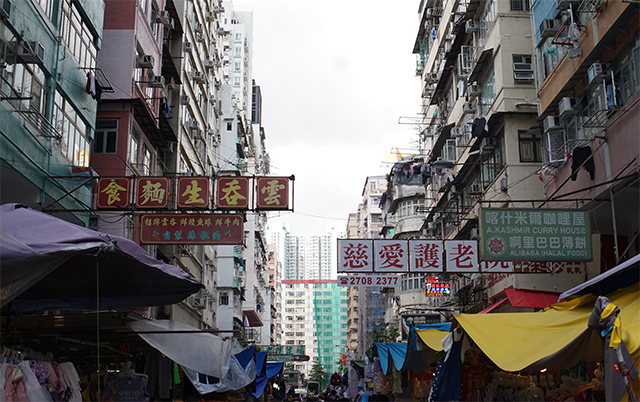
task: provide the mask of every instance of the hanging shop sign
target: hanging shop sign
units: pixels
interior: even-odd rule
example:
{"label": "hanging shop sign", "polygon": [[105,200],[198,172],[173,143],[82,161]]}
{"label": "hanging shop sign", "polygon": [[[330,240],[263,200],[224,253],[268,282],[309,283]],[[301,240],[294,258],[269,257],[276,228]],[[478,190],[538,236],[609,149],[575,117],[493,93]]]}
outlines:
{"label": "hanging shop sign", "polygon": [[289,194],[289,185],[290,177],[256,177],[256,210],[289,210],[290,199]]}
{"label": "hanging shop sign", "polygon": [[482,273],[533,273],[556,274],[564,273],[573,274],[584,274],[584,262],[564,262],[542,261],[482,261],[480,265]]}
{"label": "hanging shop sign", "polygon": [[480,238],[482,259],[488,261],[496,260],[541,261],[592,261],[591,242],[591,235],[588,212],[575,210],[527,209],[482,209],[480,215]]}
{"label": "hanging shop sign", "polygon": [[395,287],[400,286],[400,276],[384,275],[353,274],[351,275],[338,275],[337,280],[337,286],[354,286],[377,287]]}
{"label": "hanging shop sign", "polygon": [[262,345],[256,347],[266,352],[268,357],[280,355],[305,355],[306,353],[305,349],[305,345],[297,345],[293,346],[285,345]]}
{"label": "hanging shop sign", "polygon": [[444,272],[443,249],[443,242],[436,240],[409,240],[410,260],[410,271],[417,273]]}
{"label": "hanging shop sign", "polygon": [[168,177],[145,177],[137,180],[136,183],[136,205],[149,209],[166,209],[169,205],[169,190],[170,182]]}
{"label": "hanging shop sign", "polygon": [[155,177],[139,176],[129,177],[103,177],[97,179],[96,202],[96,210],[123,210],[127,209],[140,210],[201,210],[214,208],[220,210],[292,210],[293,190],[292,182],[295,177],[266,177],[225,176],[217,177],[213,182],[206,176]]}
{"label": "hanging shop sign", "polygon": [[97,199],[96,203],[98,209],[126,209],[130,207],[131,191],[131,178],[125,177],[117,177],[113,178],[103,177],[98,179],[97,194]]}
{"label": "hanging shop sign", "polygon": [[374,262],[375,272],[384,273],[405,273],[409,272],[408,247],[408,240],[376,240],[373,245],[374,247]]}
{"label": "hanging shop sign", "polygon": [[194,209],[209,208],[210,202],[210,184],[209,177],[204,177],[179,177],[177,180],[177,205],[178,209]]}
{"label": "hanging shop sign", "polygon": [[140,221],[140,244],[169,244],[190,245],[194,244],[205,245],[232,244],[243,244],[244,232],[243,228],[244,220],[243,216],[239,214],[142,214]]}
{"label": "hanging shop sign", "polygon": [[476,240],[449,240],[445,241],[431,240],[348,239],[338,239],[338,273],[402,273],[413,272],[417,273],[458,272],[479,272],[478,245]]}
{"label": "hanging shop sign", "polygon": [[250,193],[250,177],[233,176],[228,177],[216,177],[216,208],[221,209],[231,209],[238,210],[249,209]]}
{"label": "hanging shop sign", "polygon": [[451,286],[449,282],[439,282],[437,278],[427,278],[425,285],[425,297],[442,297],[451,295]]}

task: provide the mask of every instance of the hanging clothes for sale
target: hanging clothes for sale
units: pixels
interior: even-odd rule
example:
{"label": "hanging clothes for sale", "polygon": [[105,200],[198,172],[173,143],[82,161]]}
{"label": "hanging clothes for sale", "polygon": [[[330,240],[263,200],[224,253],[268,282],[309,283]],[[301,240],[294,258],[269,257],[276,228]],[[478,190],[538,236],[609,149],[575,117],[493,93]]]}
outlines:
{"label": "hanging clothes for sale", "polygon": [[593,181],[595,177],[595,165],[593,160],[591,147],[587,146],[583,147],[577,147],[573,149],[572,156],[572,169],[571,180],[574,181],[577,179],[577,174],[581,166],[589,172],[590,178]]}
{"label": "hanging clothes for sale", "polygon": [[[462,394],[463,363],[462,360],[462,339],[464,335],[459,327],[442,340],[443,344],[450,343],[451,346],[446,355],[438,361],[433,380],[431,391],[428,399],[430,402],[435,401],[460,401]],[[444,342],[449,337],[451,337],[450,342]]]}

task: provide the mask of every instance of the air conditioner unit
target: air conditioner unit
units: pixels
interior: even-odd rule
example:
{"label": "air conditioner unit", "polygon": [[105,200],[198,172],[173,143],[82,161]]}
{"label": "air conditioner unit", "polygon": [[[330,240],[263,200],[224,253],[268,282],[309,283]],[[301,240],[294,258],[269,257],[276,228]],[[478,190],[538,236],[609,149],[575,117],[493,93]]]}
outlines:
{"label": "air conditioner unit", "polygon": [[159,11],[156,17],[155,21],[156,23],[160,23],[164,25],[170,25],[172,24],[171,17],[168,11]]}
{"label": "air conditioner unit", "polygon": [[213,8],[213,12],[216,13],[220,13],[222,11],[222,7],[218,6],[214,6]]}
{"label": "air conditioner unit", "polygon": [[476,102],[472,101],[468,102],[465,102],[463,105],[463,113],[466,114],[472,114],[477,112],[477,106]]}
{"label": "air conditioner unit", "polygon": [[559,30],[561,25],[559,20],[555,19],[546,19],[542,21],[539,27],[540,35],[541,37],[545,38],[549,37],[553,37],[557,34]]}
{"label": "air conditioner unit", "polygon": [[192,130],[198,129],[199,125],[197,121],[198,120],[189,120],[188,123],[188,128]]}
{"label": "air conditioner unit", "polygon": [[204,28],[202,23],[195,23],[194,27],[194,31],[198,33],[199,33],[203,32]]}
{"label": "air conditioner unit", "polygon": [[204,43],[206,41],[206,37],[205,35],[201,33],[197,33],[196,36],[196,40],[199,42]]}
{"label": "air conditioner unit", "polygon": [[437,73],[430,72],[425,74],[425,79],[428,81],[437,81],[438,79],[438,73]]}
{"label": "air conditioner unit", "polygon": [[140,68],[153,68],[155,63],[155,59],[154,59],[153,55],[143,55],[137,59],[137,67]]}
{"label": "air conditioner unit", "polygon": [[180,103],[183,105],[185,105],[189,103],[190,101],[190,97],[187,95],[182,95],[180,98]]}
{"label": "air conditioner unit", "polygon": [[472,183],[469,187],[469,191],[468,189],[469,194],[481,194],[483,193],[483,189],[479,183]]}
{"label": "air conditioner unit", "polygon": [[453,127],[451,130],[451,136],[454,137],[460,137],[464,135],[464,128],[462,127]]}
{"label": "air conditioner unit", "polygon": [[496,148],[496,141],[494,137],[486,137],[484,138],[483,138],[479,149],[481,154],[485,154],[494,151]]}
{"label": "air conditioner unit", "polygon": [[11,12],[11,7],[12,5],[11,0],[0,0],[1,5],[0,6],[0,17],[5,18],[3,19],[10,18]]}
{"label": "air conditioner unit", "polygon": [[198,297],[194,297],[191,304],[193,308],[198,309],[204,309],[205,307],[205,303],[203,298]]}
{"label": "air conditioner unit", "polygon": [[201,129],[197,128],[191,130],[192,135],[194,139],[201,141],[205,141],[205,137],[203,136],[203,132]]}
{"label": "air conditioner unit", "polygon": [[215,62],[212,60],[205,60],[204,63],[204,67],[208,69],[211,69],[215,67]]}
{"label": "air conditioner unit", "polygon": [[465,22],[465,30],[468,32],[475,32],[479,30],[480,28],[480,21],[476,21],[470,20]]}
{"label": "air conditioner unit", "polygon": [[469,96],[479,96],[482,94],[482,90],[480,85],[478,84],[470,84],[468,88]]}
{"label": "air conditioner unit", "polygon": [[152,80],[148,84],[149,87],[154,88],[162,88],[166,85],[165,78],[164,76],[154,76]]}
{"label": "air conditioner unit", "polygon": [[555,116],[552,115],[548,116],[544,119],[543,124],[544,132],[555,131],[557,131],[562,130],[562,126],[558,120],[559,119]]}
{"label": "air conditioner unit", "polygon": [[196,82],[200,83],[204,82],[205,76],[204,78],[204,73],[198,71],[194,71],[192,74],[192,79]]}
{"label": "air conditioner unit", "polygon": [[174,78],[170,78],[169,82],[167,84],[167,89],[170,90],[175,90],[177,88],[177,84],[175,82]]}
{"label": "air conditioner unit", "polygon": [[432,222],[428,222],[427,226],[429,230],[435,230],[436,228],[436,223]]}
{"label": "air conditioner unit", "polygon": [[560,100],[558,104],[559,114],[560,118],[564,115],[573,115],[578,113],[577,106],[576,108],[577,102],[576,98],[565,97]]}
{"label": "air conditioner unit", "polygon": [[207,12],[206,17],[208,22],[214,22],[216,18],[216,16],[214,12]]}
{"label": "air conditioner unit", "polygon": [[472,228],[470,231],[470,239],[473,240],[478,239],[479,237],[479,229],[477,228]]}
{"label": "air conditioner unit", "polygon": [[188,52],[191,52],[193,48],[193,44],[190,42],[184,42],[183,47],[184,45],[184,50]]}
{"label": "air conditioner unit", "polygon": [[557,116],[556,116],[551,115],[546,117],[543,121],[543,126],[544,132],[561,131],[563,130],[563,127]]}
{"label": "air conditioner unit", "polygon": [[18,55],[24,63],[32,63],[42,65],[44,62],[44,48],[40,42],[34,41],[28,41],[22,43],[18,48]]}
{"label": "air conditioner unit", "polygon": [[223,36],[229,33],[229,31],[227,31],[223,28],[221,27],[220,29],[219,27],[217,31],[218,35]]}
{"label": "air conditioner unit", "polygon": [[607,65],[602,63],[593,63],[587,71],[587,75],[589,83],[599,81],[606,76]]}

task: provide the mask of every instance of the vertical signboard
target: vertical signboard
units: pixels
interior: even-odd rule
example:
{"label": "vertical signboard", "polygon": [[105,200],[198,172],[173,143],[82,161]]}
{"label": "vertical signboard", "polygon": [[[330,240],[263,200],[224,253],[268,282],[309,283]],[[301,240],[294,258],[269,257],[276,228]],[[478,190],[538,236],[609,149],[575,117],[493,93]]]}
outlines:
{"label": "vertical signboard", "polygon": [[444,271],[443,256],[443,242],[440,240],[409,240],[410,262],[410,271],[413,273],[436,273]]}
{"label": "vertical signboard", "polygon": [[210,202],[210,196],[209,177],[181,177],[177,179],[177,208],[186,209],[209,208]]}
{"label": "vertical signboard", "polygon": [[445,243],[446,272],[474,273],[479,271],[478,260],[478,243],[474,240],[447,240]]}
{"label": "vertical signboard", "polygon": [[261,210],[289,210],[289,177],[256,177],[256,209]]}
{"label": "vertical signboard", "polygon": [[345,273],[367,273],[373,271],[373,240],[359,239],[338,239],[338,272]]}
{"label": "vertical signboard", "polygon": [[592,261],[591,244],[591,234],[589,223],[588,211],[570,210],[532,209],[482,209],[480,214],[481,244],[482,260],[556,261]]}
{"label": "vertical signboard", "polygon": [[169,177],[139,177],[136,182],[136,207],[144,209],[168,208],[169,192]]}
{"label": "vertical signboard", "polygon": [[375,272],[380,273],[405,273],[409,272],[408,250],[408,240],[376,240],[374,243],[374,262]]}
{"label": "vertical signboard", "polygon": [[120,177],[116,178],[98,178],[97,199],[97,209],[126,209],[130,207],[131,189],[131,179],[127,177]]}
{"label": "vertical signboard", "polygon": [[229,177],[216,177],[216,207],[220,209],[248,209],[249,205],[250,177],[234,176]]}

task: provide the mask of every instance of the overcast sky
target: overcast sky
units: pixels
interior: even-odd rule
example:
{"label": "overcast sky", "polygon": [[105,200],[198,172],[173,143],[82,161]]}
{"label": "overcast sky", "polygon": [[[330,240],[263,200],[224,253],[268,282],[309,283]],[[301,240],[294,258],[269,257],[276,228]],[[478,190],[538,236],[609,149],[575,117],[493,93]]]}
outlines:
{"label": "overcast sky", "polygon": [[418,27],[418,0],[383,1],[377,0],[234,0],[234,6],[247,6],[253,9],[254,33],[253,78],[261,88],[263,99],[263,126],[265,130],[267,150],[271,157],[271,175],[295,175],[294,213],[269,213],[269,224],[289,223],[293,234],[324,233],[331,225],[345,231],[348,214],[357,211],[366,177],[386,174],[391,167],[382,163],[386,153],[393,148],[416,148],[416,125],[398,124],[400,116],[416,117],[420,109],[420,81],[415,75],[416,58],[412,51]]}

